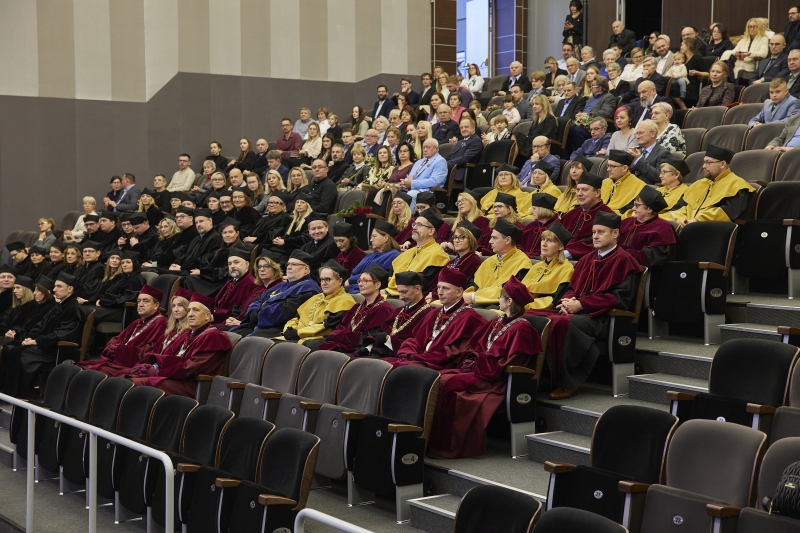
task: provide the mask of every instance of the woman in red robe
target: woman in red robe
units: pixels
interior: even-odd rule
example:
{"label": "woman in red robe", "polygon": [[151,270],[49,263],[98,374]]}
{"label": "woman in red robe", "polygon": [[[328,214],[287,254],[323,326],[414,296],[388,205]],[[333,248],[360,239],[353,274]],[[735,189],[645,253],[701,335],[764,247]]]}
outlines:
{"label": "woman in red robe", "polygon": [[650,267],[660,265],[667,261],[672,247],[677,241],[674,229],[671,223],[659,218],[658,214],[667,207],[667,202],[659,191],[650,187],[645,187],[633,203],[633,216],[621,222],[619,245],[638,261],[641,266]]}
{"label": "woman in red robe", "polygon": [[537,258],[541,256],[541,237],[543,232],[549,229],[550,225],[559,220],[558,214],[554,211],[556,200],[552,195],[544,193],[532,194],[531,204],[532,203],[531,213],[535,220],[524,227],[519,243],[516,246],[532,259]]}
{"label": "woman in red robe", "polygon": [[542,351],[541,339],[538,333],[524,317],[525,306],[534,300],[527,288],[513,276],[503,287],[499,300],[500,310],[505,314],[487,323],[474,334],[470,342],[472,349],[461,354],[458,369],[442,370],[437,409],[428,447],[432,453],[448,458],[478,456],[486,451],[486,427],[503,400],[507,384],[504,378],[504,368],[510,365],[527,366],[531,358]]}
{"label": "woman in red robe", "polygon": [[351,274],[353,270],[367,254],[358,246],[358,241],[354,234],[352,225],[345,222],[341,222],[333,225],[333,230],[334,240],[339,250],[339,252],[335,259],[336,262],[348,271],[348,278]]}

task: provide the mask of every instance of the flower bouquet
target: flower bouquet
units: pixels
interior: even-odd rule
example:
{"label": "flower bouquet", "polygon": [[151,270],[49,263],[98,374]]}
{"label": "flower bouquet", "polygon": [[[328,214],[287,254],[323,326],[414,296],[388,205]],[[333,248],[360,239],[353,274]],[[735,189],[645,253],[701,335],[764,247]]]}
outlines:
{"label": "flower bouquet", "polygon": [[594,117],[591,113],[574,118],[572,124],[588,129]]}
{"label": "flower bouquet", "polygon": [[367,215],[373,212],[371,207],[367,206],[362,206],[359,202],[355,202],[354,205],[348,208],[340,210],[337,215],[341,217],[350,217],[358,215]]}

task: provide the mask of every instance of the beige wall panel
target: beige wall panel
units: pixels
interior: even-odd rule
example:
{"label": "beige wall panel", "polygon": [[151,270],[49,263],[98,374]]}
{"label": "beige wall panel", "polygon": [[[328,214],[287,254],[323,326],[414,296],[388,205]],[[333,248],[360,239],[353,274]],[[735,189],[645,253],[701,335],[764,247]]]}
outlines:
{"label": "beige wall panel", "polygon": [[144,0],[145,38],[146,95],[148,100],[154,95],[171,79],[178,73],[178,0]]}
{"label": "beige wall panel", "polygon": [[[408,43],[408,70],[401,74],[419,74],[430,70],[431,60],[431,12],[429,0],[407,0],[406,5],[408,21],[407,27]],[[411,79],[414,85],[419,87],[418,80]]]}
{"label": "beige wall panel", "polygon": [[77,99],[112,100],[111,65],[111,46],[110,13],[109,0],[73,0],[75,56],[75,95]]}
{"label": "beige wall panel", "polygon": [[209,0],[178,0],[178,46],[179,68],[181,72],[202,73],[210,73],[210,49],[209,36],[210,21]]}
{"label": "beige wall panel", "polygon": [[328,39],[327,0],[299,0],[300,12],[302,16],[302,26],[304,30],[299,39],[300,51],[300,75],[301,79],[318,80],[328,80]]}
{"label": "beige wall panel", "polygon": [[31,1],[22,2],[18,0],[0,0],[0,50],[4,51],[0,56],[0,94],[7,95],[32,96],[38,96],[39,88],[38,57],[38,37],[36,3]]}
{"label": "beige wall panel", "polygon": [[269,31],[271,39],[270,45],[271,63],[271,78],[281,78],[296,79],[300,78],[300,41],[311,36],[313,32],[308,25],[303,24],[307,32],[301,32],[300,3],[296,0],[292,1],[286,0],[270,0],[270,26]]}
{"label": "beige wall panel", "polygon": [[112,94],[114,101],[146,101],[145,33],[144,24],[144,7],[141,0],[112,0],[110,4],[110,19],[111,37],[110,41]]}
{"label": "beige wall panel", "polygon": [[329,0],[327,8],[328,65],[328,77],[329,81],[350,82],[356,81],[356,64],[353,59],[356,46],[356,34],[353,30],[353,23],[356,19],[355,0]]}
{"label": "beige wall panel", "polygon": [[241,52],[241,68],[243,76],[267,77],[271,76],[270,37],[270,3],[263,0],[241,0]]}
{"label": "beige wall panel", "polygon": [[240,76],[242,72],[242,38],[241,31],[224,31],[224,28],[241,28],[241,11],[240,0],[209,0],[209,19],[213,21],[214,29],[218,28],[223,31],[211,31],[209,35],[210,47],[210,66],[212,74],[235,75]]}
{"label": "beige wall panel", "polygon": [[382,44],[381,54],[382,58],[380,66],[382,73],[397,73],[404,74],[409,73],[407,69],[409,53],[406,37],[408,32],[408,0],[381,0],[381,31],[380,36]]}
{"label": "beige wall panel", "polygon": [[73,4],[71,0],[37,0],[37,25],[39,57],[38,65],[39,73],[39,96],[62,98],[75,98],[75,57],[73,15]]}
{"label": "beige wall panel", "polygon": [[[357,31],[353,30],[356,34],[356,52],[355,56],[356,68],[356,80],[362,80],[380,74],[382,59],[381,2],[374,0],[356,0],[356,18],[359,22]],[[406,43],[399,44],[395,42],[392,47],[402,46]]]}

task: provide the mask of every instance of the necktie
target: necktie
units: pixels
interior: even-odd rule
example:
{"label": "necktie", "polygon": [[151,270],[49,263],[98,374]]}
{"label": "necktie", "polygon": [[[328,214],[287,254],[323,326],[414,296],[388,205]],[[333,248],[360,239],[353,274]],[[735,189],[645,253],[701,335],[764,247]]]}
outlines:
{"label": "necktie", "polygon": [[796,80],[796,76],[795,74],[791,74],[789,78],[787,84],[787,88],[791,89]]}
{"label": "necktie", "polygon": [[774,115],[777,109],[777,104],[773,103],[771,111],[771,117],[774,117]]}

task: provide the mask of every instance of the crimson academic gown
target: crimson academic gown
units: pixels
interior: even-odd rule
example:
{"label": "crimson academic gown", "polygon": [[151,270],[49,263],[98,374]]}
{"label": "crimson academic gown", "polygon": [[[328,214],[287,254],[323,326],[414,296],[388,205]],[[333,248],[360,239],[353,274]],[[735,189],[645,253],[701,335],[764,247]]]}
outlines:
{"label": "crimson academic gown", "polygon": [[676,237],[673,225],[657,216],[643,223],[638,223],[634,217],[623,220],[620,230],[619,245],[639,262],[641,266],[650,267],[662,264],[669,258],[671,246],[676,243]]}
{"label": "crimson academic gown", "polygon": [[615,213],[601,201],[593,207],[586,211],[579,206],[571,210],[565,214],[561,221],[562,224],[573,236],[566,248],[573,260],[577,260],[594,250],[592,240],[592,228],[594,223],[594,219],[598,211],[602,211],[610,213]]}
{"label": "crimson academic gown", "polygon": [[[491,233],[490,223],[489,219],[484,216],[478,216],[470,222],[481,230],[481,235],[488,232]],[[448,240],[451,241],[454,235],[455,229],[459,226],[455,223],[451,228]]]}
{"label": "crimson academic gown", "polygon": [[415,304],[409,307],[396,308],[393,312],[381,325],[379,331],[363,336],[359,349],[354,353],[358,357],[369,356],[375,358],[390,357],[395,353],[386,344],[387,339],[391,340],[392,347],[396,350],[408,339],[412,337],[428,314],[439,310],[426,303],[424,298]]}
{"label": "crimson academic gown", "polygon": [[546,316],[551,319],[551,331],[547,357],[554,388],[573,389],[589,375],[599,355],[599,351],[595,341],[607,337],[609,320],[606,314],[613,309],[630,309],[635,301],[637,286],[637,275],[643,270],[633,257],[617,245],[601,259],[596,252],[586,255],[577,263],[567,291],[562,299],[578,298],[583,309],[578,313],[573,315],[561,315],[556,309],[526,311],[532,314]]}
{"label": "crimson academic gown", "polygon": [[[507,382],[504,376],[504,368],[510,365],[527,366],[531,357],[542,351],[541,339],[537,331],[520,315],[512,317],[501,316],[483,325],[473,336],[470,342],[472,350],[461,354],[459,368],[440,371],[441,377],[437,408],[428,448],[435,454],[449,458],[477,456],[483,454],[486,448],[486,427],[504,398]],[[494,339],[489,346],[489,338]]]}
{"label": "crimson academic gown", "polygon": [[[144,360],[148,365],[158,364],[159,368],[157,375],[148,377],[132,377],[134,385],[156,387],[168,394],[195,397],[197,384],[196,379],[198,375],[220,375],[223,370],[226,354],[232,348],[228,335],[207,324],[195,332],[190,329],[183,331],[176,340],[169,345],[164,353],[158,354],[150,353]],[[132,371],[130,375],[137,375]]]}
{"label": "crimson academic gown", "polygon": [[146,353],[155,348],[160,348],[161,344],[168,321],[166,317],[157,312],[145,319],[140,318],[134,321],[118,335],[111,339],[102,351],[100,360],[81,361],[76,364],[86,369],[99,371],[110,377],[125,369],[131,368],[142,361]]}
{"label": "crimson academic gown", "polygon": [[215,297],[216,304],[214,314],[214,322],[224,323],[227,318],[238,315],[243,311],[247,309],[247,304],[250,300],[253,293],[259,290],[263,291],[263,287],[255,284],[254,276],[249,272],[245,275],[237,280],[229,279],[222,287]]}
{"label": "crimson academic gown", "polygon": [[352,246],[345,252],[339,252],[335,259],[336,262],[348,271],[348,278],[352,271],[361,261],[367,254],[360,248],[356,246]]}
{"label": "crimson academic gown", "polygon": [[[473,333],[486,323],[482,316],[461,300],[446,312],[443,307],[428,314],[412,336],[405,341],[396,351],[397,357],[386,359],[395,366],[401,366],[405,364],[424,366],[438,370],[455,367],[460,354],[471,349],[470,341]],[[434,329],[438,329],[439,333],[434,337]]]}
{"label": "crimson academic gown", "polygon": [[[235,318],[241,322],[246,318],[248,308],[265,292],[277,284],[282,283],[282,279],[276,279],[271,282],[269,286],[265,287],[262,285],[257,285],[255,290],[248,298],[242,306],[240,306],[241,311]],[[223,321],[214,324],[214,327],[226,331],[230,329]]]}
{"label": "crimson academic gown", "polygon": [[379,331],[382,325],[394,314],[395,308],[380,296],[372,304],[368,305],[363,301],[348,310],[337,327],[329,334],[325,336],[325,341],[316,349],[337,351],[348,354],[352,354],[358,349],[362,336],[371,332]]}
{"label": "crimson academic gown", "polygon": [[530,258],[538,258],[541,254],[541,234],[545,231],[555,222],[559,220],[557,215],[552,218],[543,224],[537,220],[535,220],[527,225],[524,229],[517,246],[521,250]]}
{"label": "crimson academic gown", "polygon": [[[493,228],[489,228],[482,233],[480,238],[478,241],[478,253],[489,256],[494,255],[494,253],[491,247],[490,240],[493,230]],[[524,231],[524,225],[519,222],[514,223],[519,229]]]}
{"label": "crimson academic gown", "polygon": [[458,256],[447,264],[446,267],[463,273],[468,279],[470,284],[472,283],[472,278],[475,273],[482,263],[481,257],[473,252],[463,256]]}

